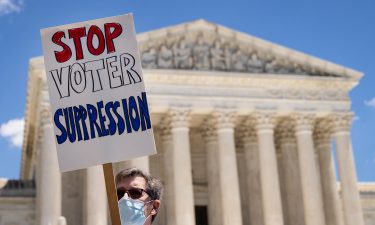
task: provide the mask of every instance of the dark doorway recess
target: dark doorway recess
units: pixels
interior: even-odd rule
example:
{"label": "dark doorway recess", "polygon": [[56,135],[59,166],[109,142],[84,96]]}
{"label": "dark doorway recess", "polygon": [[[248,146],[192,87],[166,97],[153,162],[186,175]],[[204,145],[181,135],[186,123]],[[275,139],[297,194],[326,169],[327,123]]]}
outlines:
{"label": "dark doorway recess", "polygon": [[195,213],[196,221],[196,225],[208,225],[208,219],[207,210],[207,206],[195,206]]}

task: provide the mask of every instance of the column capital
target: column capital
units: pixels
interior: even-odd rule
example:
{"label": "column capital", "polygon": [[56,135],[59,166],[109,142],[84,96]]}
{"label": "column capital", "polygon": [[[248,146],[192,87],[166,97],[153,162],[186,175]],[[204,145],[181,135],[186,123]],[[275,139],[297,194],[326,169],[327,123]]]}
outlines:
{"label": "column capital", "polygon": [[158,125],[158,127],[160,131],[162,139],[162,140],[166,141],[167,140],[171,140],[172,136],[171,135],[171,131],[170,120],[168,116],[164,116]]}
{"label": "column capital", "polygon": [[236,114],[234,110],[232,109],[216,109],[213,114],[214,117],[216,121],[216,128],[218,129],[222,129],[229,128],[233,129],[235,125]]}
{"label": "column capital", "polygon": [[190,114],[191,111],[190,108],[184,107],[171,107],[167,114],[169,119],[169,124],[173,130],[173,128],[189,128],[190,120],[191,119]]}
{"label": "column capital", "polygon": [[318,147],[324,146],[326,145],[330,145],[331,133],[329,131],[321,129],[319,129],[314,131],[314,140],[317,148]]}
{"label": "column capital", "polygon": [[50,107],[49,103],[41,103],[41,105],[39,107],[39,113],[40,117],[39,118],[41,126],[50,125],[52,125],[52,118],[51,114]]}
{"label": "column capital", "polygon": [[257,135],[255,129],[253,127],[245,126],[246,127],[241,127],[238,129],[237,130],[238,137],[240,138],[243,143],[257,143]]}
{"label": "column capital", "polygon": [[310,113],[297,113],[293,115],[292,116],[292,117],[295,123],[295,127],[296,133],[304,131],[313,131],[313,127],[315,118],[315,115]]}
{"label": "column capital", "polygon": [[295,139],[295,134],[294,129],[289,127],[283,127],[285,126],[277,128],[276,133],[276,142],[289,143],[293,143]]}
{"label": "column capital", "polygon": [[316,123],[316,125],[314,131],[314,139],[317,146],[325,145],[329,145],[332,133],[332,124],[330,120],[326,118],[319,120]]}
{"label": "column capital", "polygon": [[334,132],[336,133],[339,132],[349,132],[351,128],[352,122],[354,115],[352,112],[349,112],[345,113],[336,113],[329,116],[330,119],[332,123],[332,127]]}
{"label": "column capital", "polygon": [[275,126],[276,122],[276,116],[274,112],[265,112],[259,111],[252,114],[253,119],[254,117],[255,126],[257,130],[257,131],[264,130],[273,130]]}
{"label": "column capital", "polygon": [[290,117],[286,117],[282,118],[278,124],[278,125],[275,130],[275,139],[276,149],[278,154],[282,154],[281,153],[282,146],[293,144],[295,143],[295,137],[294,124],[293,120],[290,119]]}
{"label": "column capital", "polygon": [[203,122],[201,128],[202,126],[202,134],[206,141],[213,141],[217,139],[217,131],[216,126],[217,122],[216,119],[211,117],[212,118],[205,118]]}

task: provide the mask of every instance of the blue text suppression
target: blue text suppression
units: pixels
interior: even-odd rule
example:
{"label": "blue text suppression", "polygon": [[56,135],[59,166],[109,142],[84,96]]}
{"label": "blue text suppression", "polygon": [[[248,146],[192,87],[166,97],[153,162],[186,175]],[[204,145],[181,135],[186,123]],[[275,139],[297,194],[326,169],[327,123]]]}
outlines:
{"label": "blue text suppression", "polygon": [[106,103],[102,101],[97,102],[96,105],[91,104],[81,105],[57,109],[54,114],[54,122],[60,133],[56,137],[57,143],[62,144],[68,140],[72,143],[83,140],[85,141],[96,138],[111,135],[136,132],[151,129],[151,121],[147,102],[146,93],[142,92],[140,96],[132,96],[116,101],[111,101]]}

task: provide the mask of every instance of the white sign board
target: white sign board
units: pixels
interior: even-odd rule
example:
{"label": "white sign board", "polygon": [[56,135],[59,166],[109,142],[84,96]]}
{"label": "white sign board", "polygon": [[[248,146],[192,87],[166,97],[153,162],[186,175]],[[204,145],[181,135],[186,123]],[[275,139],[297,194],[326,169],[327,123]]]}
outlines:
{"label": "white sign board", "polygon": [[74,170],[111,162],[116,162],[156,153],[153,133],[145,90],[140,58],[136,38],[132,14],[107,18],[43,29],[41,31],[47,80],[58,156],[59,166],[62,172]]}

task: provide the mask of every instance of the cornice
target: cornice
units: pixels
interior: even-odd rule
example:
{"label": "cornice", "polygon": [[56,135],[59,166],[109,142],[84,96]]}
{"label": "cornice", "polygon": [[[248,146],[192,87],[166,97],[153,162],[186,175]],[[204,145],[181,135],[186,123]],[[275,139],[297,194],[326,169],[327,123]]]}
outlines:
{"label": "cornice", "polygon": [[301,87],[310,89],[317,88],[321,88],[325,89],[330,88],[337,88],[349,91],[358,83],[347,78],[337,77],[318,77],[300,76],[288,74],[265,74],[243,73],[220,71],[205,71],[183,70],[153,69],[142,69],[145,76],[146,83],[181,84],[196,84],[218,86],[237,86],[265,88],[273,86],[275,88],[279,88],[292,85],[292,88]]}
{"label": "cornice", "polygon": [[20,175],[21,179],[31,179],[30,175],[30,171],[32,163],[31,162],[34,150],[33,147],[34,146],[33,139],[35,137],[35,133],[38,126],[36,118],[38,113],[38,106],[42,89],[45,81],[46,80],[44,70],[44,61],[42,57],[37,57],[29,60],[29,66],[27,92],[25,118],[24,136],[22,148],[22,153]]}

